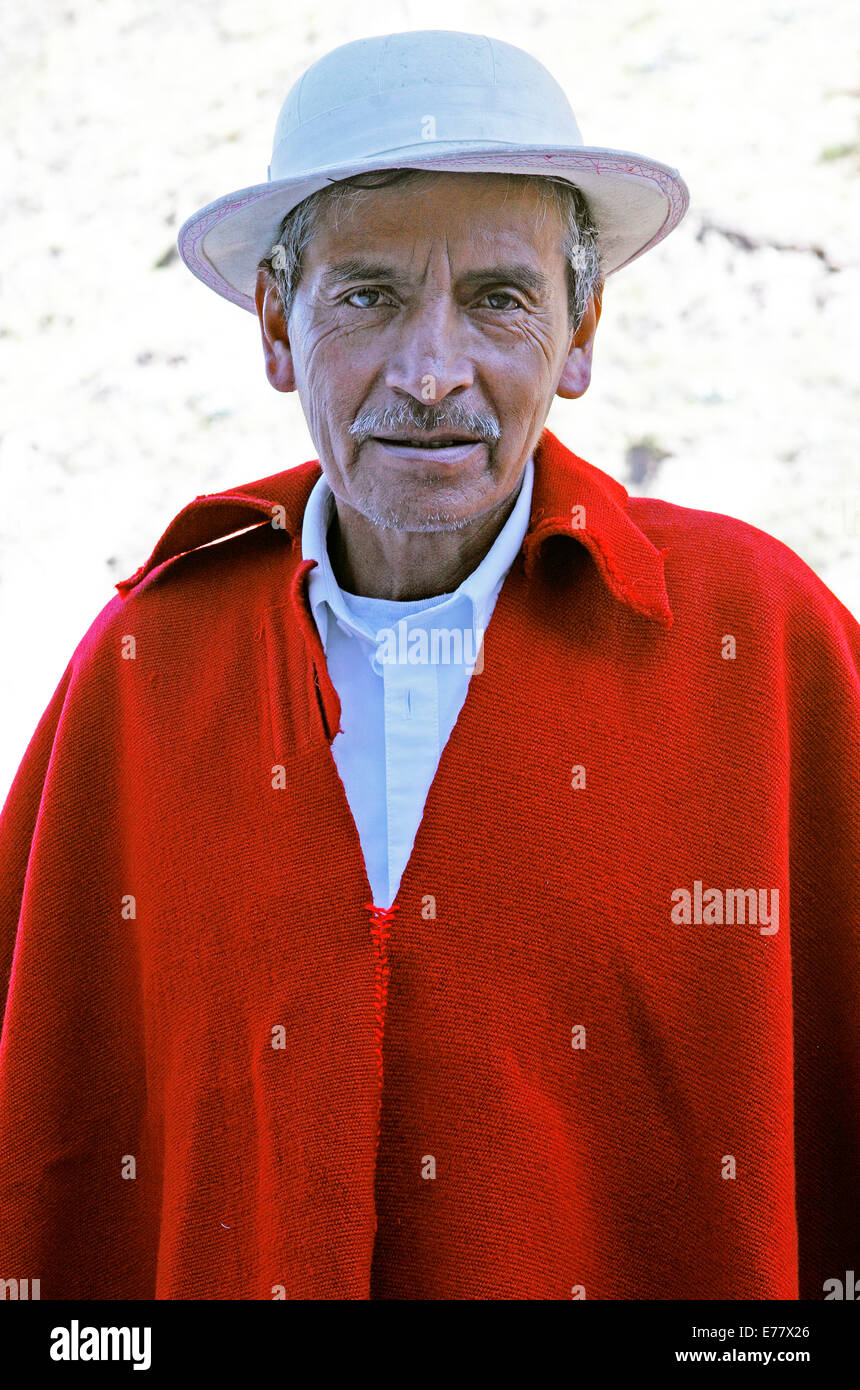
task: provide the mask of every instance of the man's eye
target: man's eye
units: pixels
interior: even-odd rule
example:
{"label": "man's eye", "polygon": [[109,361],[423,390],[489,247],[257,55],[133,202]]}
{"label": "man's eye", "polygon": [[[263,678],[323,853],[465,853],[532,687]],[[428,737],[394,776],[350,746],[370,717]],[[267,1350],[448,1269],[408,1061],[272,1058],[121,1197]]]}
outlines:
{"label": "man's eye", "polygon": [[[343,302],[348,303],[354,296],[361,295],[379,296],[384,293],[377,289],[370,287],[360,287],[345,296]],[[378,303],[367,305],[356,305],[352,307],[366,307],[370,308],[379,307]]]}
{"label": "man's eye", "polygon": [[[485,300],[502,298],[511,301],[516,308],[523,308],[522,303],[513,295],[507,292],[499,291],[493,291],[484,296]],[[496,309],[504,308],[504,306],[492,305],[490,307]]]}

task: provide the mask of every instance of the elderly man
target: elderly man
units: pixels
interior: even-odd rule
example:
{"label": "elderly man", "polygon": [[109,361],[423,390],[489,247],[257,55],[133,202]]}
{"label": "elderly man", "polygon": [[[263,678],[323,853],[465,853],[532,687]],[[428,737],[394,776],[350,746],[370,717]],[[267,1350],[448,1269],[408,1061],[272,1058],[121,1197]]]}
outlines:
{"label": "elderly man", "polygon": [[544,428],[553,398],[586,391],[605,278],[660,241],[683,216],[687,193],[675,171],[640,156],[583,145],[564,93],[528,54],[483,36],[427,30],[346,44],[312,66],[286,97],[267,181],[203,208],[180,232],[183,260],[211,289],[259,316],[267,378],[278,391],[298,393],[319,458],[190,503],[82,639],[32,740],[2,816],[2,979],[8,979],[0,1068],[0,1276],[40,1280],[42,1298],[823,1299],[860,1267],[860,975],[857,783],[860,627],[791,550],[741,521],[635,497]]}

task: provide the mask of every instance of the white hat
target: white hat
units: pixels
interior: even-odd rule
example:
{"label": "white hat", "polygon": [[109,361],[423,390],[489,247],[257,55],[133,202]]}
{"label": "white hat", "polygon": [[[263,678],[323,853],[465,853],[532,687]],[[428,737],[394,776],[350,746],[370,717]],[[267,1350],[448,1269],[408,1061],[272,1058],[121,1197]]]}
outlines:
{"label": "white hat", "polygon": [[285,214],[308,196],[335,181],[372,170],[398,167],[479,173],[504,172],[565,178],[583,191],[598,229],[602,276],[615,272],[661,241],[682,220],[689,202],[688,188],[675,169],[637,154],[585,144],[563,89],[539,62],[523,50],[488,36],[444,30],[423,30],[366,38],[338,46],[310,66],[287,93],[277,123],[267,181],[225,195],[196,212],[182,226],[176,244],[190,271],[221,296],[254,313],[257,263],[270,252]]}

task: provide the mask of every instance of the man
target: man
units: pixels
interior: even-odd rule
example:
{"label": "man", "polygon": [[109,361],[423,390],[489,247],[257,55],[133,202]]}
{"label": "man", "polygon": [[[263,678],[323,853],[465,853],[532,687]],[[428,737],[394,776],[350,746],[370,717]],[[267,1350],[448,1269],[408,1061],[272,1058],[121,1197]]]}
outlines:
{"label": "man", "polygon": [[0,1067],[0,1276],[39,1279],[48,1298],[357,1298],[818,1299],[860,1264],[860,1133],[857,751],[860,740],[860,629],[849,613],[787,547],[740,521],[629,495],[543,427],[552,399],[586,391],[604,279],[672,231],[687,204],[676,172],[643,157],[584,146],[562,90],[528,54],[481,36],[430,30],[348,43],[314,64],[290,92],[279,119],[268,182],[223,198],[189,219],[179,236],[183,260],[211,289],[259,316],[267,376],[276,390],[298,392],[320,459],[190,503],[84,637],[34,735],[2,816],[2,954],[7,989]]}

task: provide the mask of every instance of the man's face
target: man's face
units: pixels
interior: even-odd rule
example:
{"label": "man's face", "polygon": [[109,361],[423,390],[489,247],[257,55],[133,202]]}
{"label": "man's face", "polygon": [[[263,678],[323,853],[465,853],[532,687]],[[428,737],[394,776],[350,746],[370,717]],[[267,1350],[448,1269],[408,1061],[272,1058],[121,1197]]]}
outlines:
{"label": "man's face", "polygon": [[[541,226],[538,190],[507,185],[504,176],[441,174],[416,185],[368,190],[353,211],[322,222],[305,253],[302,276],[286,327],[273,284],[259,277],[257,295],[269,379],[279,390],[297,389],[324,474],[336,496],[380,526],[409,531],[455,529],[489,512],[511,493],[539,436],[554,394],[579,395],[586,389],[598,300],[575,338],[568,325],[566,277],[559,214],[550,205]],[[468,441],[437,452],[429,449],[426,432]],[[424,435],[423,446],[408,443]]]}

